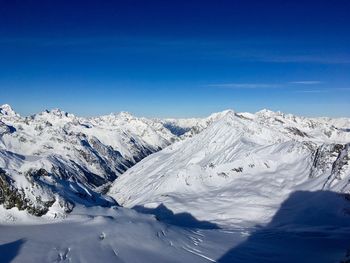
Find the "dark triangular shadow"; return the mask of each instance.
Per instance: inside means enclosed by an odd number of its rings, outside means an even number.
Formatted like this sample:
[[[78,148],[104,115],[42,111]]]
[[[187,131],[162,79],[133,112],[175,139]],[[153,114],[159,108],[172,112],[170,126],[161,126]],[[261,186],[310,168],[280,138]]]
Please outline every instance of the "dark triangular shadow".
[[[19,239],[19,240],[12,242],[0,245],[0,262],[3,263],[8,263],[12,261],[18,254],[23,244],[24,244],[26,240],[24,239]]]
[[[348,196],[328,191],[306,192],[308,191],[298,191],[291,194],[287,200],[283,202],[280,208],[267,226],[261,227],[250,235],[247,240],[231,249],[216,262],[229,263],[247,262],[262,263],[273,262],[277,263],[286,262],[290,263],[301,262],[313,262],[318,263],[325,262],[340,262],[346,257],[346,252],[350,247],[350,204]]]
[[[175,214],[163,204],[161,204],[155,208],[147,208],[143,206],[136,206],[132,208],[140,213],[146,214],[150,214],[155,215],[157,220],[161,221],[168,224],[178,226],[185,228],[208,229],[217,229],[221,228],[217,225],[208,221],[199,221],[189,213],[184,213],[186,212]]]

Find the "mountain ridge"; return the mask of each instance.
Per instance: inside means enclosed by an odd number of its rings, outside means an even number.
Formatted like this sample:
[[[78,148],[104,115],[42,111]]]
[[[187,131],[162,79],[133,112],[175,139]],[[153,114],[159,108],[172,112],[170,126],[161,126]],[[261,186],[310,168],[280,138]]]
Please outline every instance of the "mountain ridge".
[[[332,124],[328,124],[329,119],[313,119],[266,110],[255,113],[241,113],[230,110],[212,114],[205,118],[177,119],[151,119],[136,117],[127,112],[115,113],[98,117],[83,118],[59,109],[48,110],[23,118],[13,110],[10,105],[0,105],[0,168],[2,168],[3,189],[17,198],[2,200],[8,208],[15,207],[29,210],[38,215],[61,216],[73,209],[76,204],[99,205],[116,205],[115,201],[104,195],[116,178],[146,157],[161,150],[166,154],[176,147],[198,148],[197,152],[201,152],[198,146],[186,146],[191,140],[204,141],[206,147],[220,148],[226,140],[231,141],[235,147],[263,148],[271,144],[290,141],[311,142],[308,147],[316,148],[323,143],[344,143],[350,140],[350,136],[344,127],[337,128]],[[194,163],[202,157],[195,153],[190,155]],[[222,158],[218,152],[216,157],[209,157],[214,160]],[[206,136],[207,129],[216,131]],[[37,196],[42,196],[43,200],[37,201]],[[224,177],[224,170],[220,172]],[[232,140],[236,137],[240,140]]]
[[[350,134],[323,121],[268,111],[263,111],[256,114],[232,112],[226,114],[196,136],[174,144],[146,158],[119,177],[110,189],[109,194],[126,207],[143,206],[150,208],[165,204],[176,213],[191,212],[196,218],[226,225],[241,223],[252,224],[269,220],[280,204],[291,192],[299,190],[331,190],[348,194],[350,190],[350,161],[349,145]]]

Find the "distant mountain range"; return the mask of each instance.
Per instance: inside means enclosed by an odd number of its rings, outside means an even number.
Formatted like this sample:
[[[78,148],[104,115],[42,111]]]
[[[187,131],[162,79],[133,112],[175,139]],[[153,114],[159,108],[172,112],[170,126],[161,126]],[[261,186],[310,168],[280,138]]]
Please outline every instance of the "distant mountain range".
[[[328,189],[344,192],[350,192],[349,144],[350,140],[350,119],[307,118],[265,110],[255,113],[239,113],[229,110],[213,114],[206,118],[178,119],[156,119],[138,118],[126,112],[91,118],[84,118],[56,109],[21,118],[9,105],[1,105],[0,113],[0,202],[6,208],[16,207],[38,216],[63,217],[78,204],[89,206],[111,206],[119,204],[127,206],[167,204],[176,211],[185,211],[188,207],[196,216],[220,222],[244,220],[244,215],[238,216],[228,206],[241,202],[242,196],[250,194],[263,199],[268,197],[270,201],[266,206],[274,206],[293,189]],[[217,208],[228,212],[217,215]],[[255,209],[267,209],[264,205]]]
[[[126,112],[93,118],[81,118],[57,109],[46,111],[27,117],[22,117],[18,114],[8,105],[1,105],[0,111],[0,204],[7,208],[17,207],[21,210],[25,209],[35,215],[64,216],[66,212],[70,212],[76,203],[108,206],[116,204],[114,200],[103,195],[115,179],[129,168],[145,157],[164,148],[174,142],[183,138],[189,137],[205,128],[214,121],[220,118],[220,114],[216,114],[204,119],[176,120],[161,120],[141,118],[137,118]]]
[[[216,262],[349,262],[350,233],[350,119],[307,118],[265,110],[255,113],[241,113],[229,110],[213,114],[206,118],[178,119],[155,119],[139,118],[125,112],[92,118],[84,118],[56,109],[21,118],[9,105],[1,105],[0,113],[0,262]]]

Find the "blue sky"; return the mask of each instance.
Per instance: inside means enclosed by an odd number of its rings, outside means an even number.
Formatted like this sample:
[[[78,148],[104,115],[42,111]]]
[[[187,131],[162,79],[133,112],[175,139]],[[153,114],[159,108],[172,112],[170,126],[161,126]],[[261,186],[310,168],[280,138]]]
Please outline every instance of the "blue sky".
[[[323,1],[219,1],[111,1],[0,1],[0,103],[9,103],[21,114],[26,115],[52,108],[60,108],[78,115],[88,116],[120,111],[129,111],[137,115],[155,117],[178,117],[203,116],[229,108],[239,111],[256,111],[265,108],[309,116],[350,116],[350,1],[345,0]]]

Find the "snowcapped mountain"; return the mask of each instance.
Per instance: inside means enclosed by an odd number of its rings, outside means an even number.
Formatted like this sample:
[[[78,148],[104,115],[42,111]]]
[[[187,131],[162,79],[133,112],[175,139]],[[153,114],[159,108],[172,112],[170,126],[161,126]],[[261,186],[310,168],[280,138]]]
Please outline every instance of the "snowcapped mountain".
[[[336,127],[338,127],[344,130],[350,131],[350,118],[332,118],[324,117],[322,118],[315,118],[316,121],[323,121],[328,123]]]
[[[110,206],[116,204],[112,198],[104,195],[118,176],[147,156],[152,154],[149,158],[129,170],[115,182],[109,193],[121,203],[128,206],[161,202],[173,195],[177,196],[181,193],[191,194],[195,197],[204,192],[210,193],[209,189],[222,192],[228,184],[236,185],[234,174],[250,174],[271,173],[273,167],[277,172],[285,164],[285,160],[303,168],[304,173],[298,172],[298,178],[291,185],[299,184],[304,180],[306,171],[311,174],[309,178],[317,178],[332,171],[327,180],[322,179],[325,187],[332,188],[336,187],[338,191],[345,191],[349,186],[343,178],[347,176],[348,147],[344,144],[350,141],[350,134],[346,128],[333,126],[345,123],[323,118],[311,119],[265,110],[255,113],[236,113],[231,110],[213,114],[206,118],[180,119],[157,119],[137,118],[126,112],[91,118],[82,118],[57,109],[46,111],[27,117],[21,117],[8,105],[2,105],[0,109],[0,182],[1,189],[0,202],[7,208],[16,207],[26,210],[35,215],[47,214],[51,216],[63,215],[71,211],[76,204]],[[158,154],[153,154],[162,149]]]
[[[226,262],[261,262],[261,255],[267,255],[265,262],[302,262],[307,258],[309,262],[334,262],[348,258],[349,231],[350,155],[350,134],[346,119],[307,118],[265,110],[255,113],[239,113],[229,110],[201,119],[155,119],[137,118],[126,112],[91,118],[81,118],[57,109],[40,113],[29,117],[22,117],[13,111],[8,104],[0,107],[0,262],[57,262],[61,261],[84,262]]]
[[[49,209],[55,207],[54,214],[70,211],[76,202],[87,204],[109,205],[115,203],[112,199],[100,195],[105,192],[111,182],[127,169],[148,155],[165,147],[178,138],[158,122],[135,117],[126,112],[93,118],[81,118],[58,109],[47,111],[28,117],[22,117],[13,111],[9,105],[2,105],[0,109],[0,184],[1,188],[0,203],[4,203],[7,208],[16,207],[27,210],[36,215],[41,215],[47,213]]]
[[[222,118],[226,114],[232,110],[227,110],[220,112],[211,114],[211,115],[205,118],[198,118],[176,119],[158,119],[154,120],[157,121],[172,132],[173,134],[182,138],[192,137],[202,131],[214,122]]]
[[[349,149],[350,133],[341,127],[336,127],[327,120],[307,118],[265,110],[255,114],[227,111],[198,135],[178,142],[146,158],[128,170],[115,181],[109,192],[121,205],[129,207],[142,207],[153,208],[163,204],[175,212],[188,212],[201,220],[207,220],[221,224],[244,224],[251,225],[269,221],[280,205],[292,192],[299,190],[331,190],[350,194],[350,154]]]

